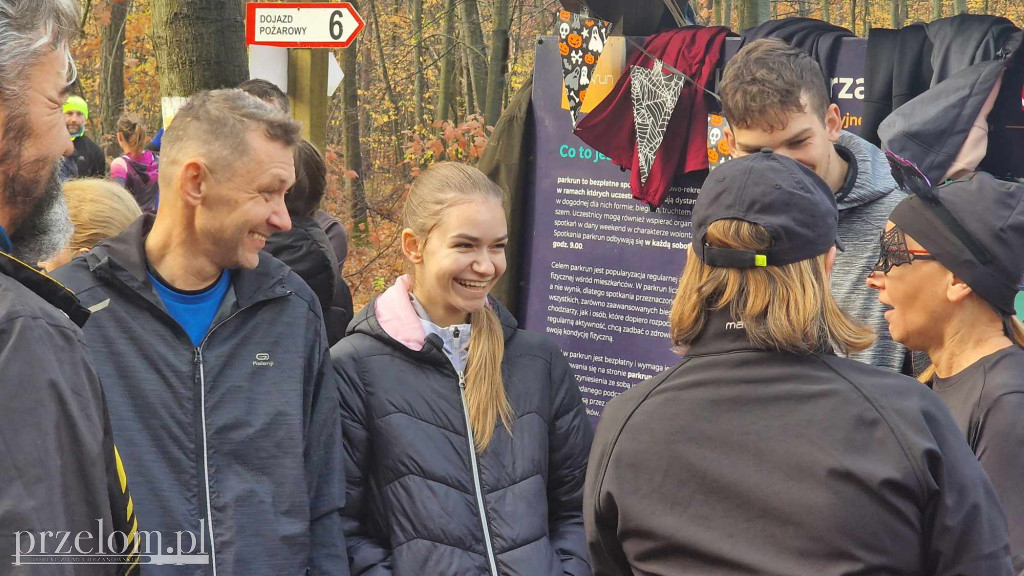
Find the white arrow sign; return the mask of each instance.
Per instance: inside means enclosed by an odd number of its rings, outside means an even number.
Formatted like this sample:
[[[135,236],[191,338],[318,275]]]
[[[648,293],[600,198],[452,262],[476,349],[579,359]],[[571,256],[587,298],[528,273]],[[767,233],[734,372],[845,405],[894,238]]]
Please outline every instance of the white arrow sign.
[[[264,45],[297,48],[343,48],[349,46],[366,24],[349,2],[339,3],[297,4],[283,3],[279,4],[247,3],[247,43],[251,45]]]

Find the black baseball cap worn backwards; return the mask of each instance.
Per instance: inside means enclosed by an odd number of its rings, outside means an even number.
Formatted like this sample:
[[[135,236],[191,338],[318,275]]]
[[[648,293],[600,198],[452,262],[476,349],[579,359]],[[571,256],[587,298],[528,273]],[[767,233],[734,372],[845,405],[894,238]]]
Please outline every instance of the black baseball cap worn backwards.
[[[843,247],[837,236],[838,211],[834,193],[820,177],[802,164],[766,148],[757,153],[731,160],[719,167],[707,177],[691,213],[694,236],[693,249],[698,258],[710,266],[734,268],[747,268],[785,265],[816,257],[829,251],[832,246]],[[769,231],[771,246],[763,252],[715,247],[706,244],[706,233],[711,223],[724,219],[738,219],[760,225]]]

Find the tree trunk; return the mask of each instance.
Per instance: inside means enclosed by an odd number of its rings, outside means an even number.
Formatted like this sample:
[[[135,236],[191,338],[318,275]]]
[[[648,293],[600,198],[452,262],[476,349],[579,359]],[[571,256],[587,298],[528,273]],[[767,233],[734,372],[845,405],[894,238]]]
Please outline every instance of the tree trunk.
[[[485,124],[491,126],[495,125],[500,115],[505,86],[505,77],[509,53],[510,4],[510,0],[495,0],[493,8],[493,25],[488,63],[488,81],[485,112]]]
[[[770,15],[769,0],[743,0],[741,5],[742,7],[742,19],[740,23],[740,30],[746,30],[756,26],[768,20]]]
[[[822,7],[822,20],[826,22],[830,22],[831,12],[830,0],[823,0]]]
[[[236,86],[247,79],[249,74],[245,37],[244,4],[239,0],[152,0],[152,34],[157,62],[162,96],[187,97],[199,91]]]
[[[383,50],[383,42],[380,29],[377,5],[378,0],[369,0],[370,11],[375,35],[374,42],[378,61],[377,65],[381,71],[385,91],[392,109],[392,115],[390,123],[393,140],[393,147],[394,161],[396,165],[402,162],[403,156],[401,144],[400,131],[398,127],[401,114],[401,109],[391,83],[386,59]]]
[[[124,47],[126,19],[130,0],[122,2],[111,2],[110,7],[110,20],[101,30],[101,46],[100,109],[99,122],[101,135],[108,135],[115,132],[118,119],[124,109]],[[105,151],[110,156],[120,155],[120,151],[115,139]]]
[[[900,5],[899,0],[890,0],[889,12],[890,14],[890,28],[897,29],[901,27],[902,25],[900,17]]]
[[[850,30],[856,35],[857,10],[857,0],[851,0],[850,7],[850,11],[851,23]]]
[[[476,113],[483,113],[486,106],[488,64],[478,8],[477,0],[460,0],[458,4],[461,23],[463,50],[469,64],[470,80],[475,100],[467,103],[467,108]]]
[[[443,32],[443,50],[441,56],[441,62],[437,106],[435,110],[435,121],[447,121],[450,117],[451,100],[453,96],[452,90],[455,61],[455,41],[454,37],[455,27],[455,0],[445,0]]]
[[[463,93],[466,104],[466,115],[468,116],[477,112],[474,108],[475,106],[475,94],[473,88],[471,76],[472,76],[471,66],[468,55],[463,51],[462,66],[460,70],[462,77],[462,83]]]
[[[722,22],[724,26],[731,28],[732,26],[733,0],[724,0],[723,13],[723,18]]]
[[[870,0],[864,0],[863,19],[863,34],[866,38],[870,32],[870,26],[871,28],[870,19]]]
[[[907,0],[898,0],[900,8],[900,25],[901,27],[905,26],[908,20],[908,11]]]
[[[356,235],[366,235],[367,205],[363,183],[362,155],[360,145],[359,98],[360,71],[358,64],[358,46],[359,42],[358,37],[350,46],[342,50],[342,67],[345,74],[342,84],[342,119],[345,169],[355,172],[356,178],[345,178],[345,190],[351,200],[352,216],[354,223],[353,230]]]
[[[932,19],[935,20],[942,18],[943,9],[942,0],[932,0]]]
[[[424,101],[425,84],[424,79],[423,54],[423,33],[422,29],[423,17],[423,0],[412,0],[414,59],[415,64],[414,79],[414,120],[417,127],[425,124]]]
[[[953,11],[954,15],[967,13],[968,9],[966,0],[954,0],[953,5]]]
[[[723,25],[723,4],[722,0],[715,1],[713,0],[708,0],[713,2],[713,15],[714,23],[719,26]]]

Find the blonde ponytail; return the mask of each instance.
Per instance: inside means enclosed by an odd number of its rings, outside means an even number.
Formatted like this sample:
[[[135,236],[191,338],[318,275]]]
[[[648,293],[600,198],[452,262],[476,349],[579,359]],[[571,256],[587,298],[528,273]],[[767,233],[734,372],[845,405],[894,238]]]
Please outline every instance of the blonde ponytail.
[[[471,331],[469,354],[466,370],[466,403],[476,451],[483,452],[492,440],[498,420],[511,432],[514,414],[506,394],[501,370],[504,354],[504,336],[501,324],[495,312],[486,307],[470,315]],[[507,213],[507,200],[503,190],[488,179],[480,170],[468,165],[449,162],[441,162],[433,165],[416,177],[411,186],[403,208],[403,225],[414,232],[417,237],[425,240],[453,206],[479,199],[498,200]]]
[[[502,327],[495,312],[487,307],[471,314],[471,338],[466,373],[466,399],[477,452],[483,452],[491,440],[499,418],[507,430],[511,433],[514,414],[506,395],[502,373],[502,364],[504,352],[504,336]]]

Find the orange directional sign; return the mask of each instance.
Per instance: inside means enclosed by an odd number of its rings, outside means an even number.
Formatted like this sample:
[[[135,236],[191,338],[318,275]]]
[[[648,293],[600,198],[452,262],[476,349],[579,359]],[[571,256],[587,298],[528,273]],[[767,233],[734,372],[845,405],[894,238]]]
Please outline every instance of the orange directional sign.
[[[349,46],[366,24],[349,2],[334,3],[247,3],[247,43],[251,45],[263,45],[296,48],[343,48]]]

